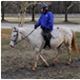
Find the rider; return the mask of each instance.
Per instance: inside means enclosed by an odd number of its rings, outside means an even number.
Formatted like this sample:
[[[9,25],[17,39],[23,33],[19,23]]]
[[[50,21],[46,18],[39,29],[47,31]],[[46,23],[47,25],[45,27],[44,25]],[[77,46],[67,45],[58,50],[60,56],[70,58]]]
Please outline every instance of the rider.
[[[53,29],[53,23],[54,15],[49,11],[48,10],[48,5],[46,4],[42,4],[40,8],[41,10],[41,15],[37,23],[36,23],[34,28],[36,29],[38,26],[41,26],[42,30],[43,30],[44,36],[43,36],[46,42],[44,48],[46,49],[50,49],[51,48],[50,43],[51,36],[50,33]]]

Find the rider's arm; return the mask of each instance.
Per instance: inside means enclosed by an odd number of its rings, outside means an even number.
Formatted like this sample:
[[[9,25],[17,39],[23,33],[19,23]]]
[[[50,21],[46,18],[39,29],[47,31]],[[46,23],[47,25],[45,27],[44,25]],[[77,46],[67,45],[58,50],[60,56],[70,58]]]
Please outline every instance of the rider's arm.
[[[54,15],[51,13],[49,13],[49,21],[47,27],[51,29],[52,31],[53,27],[54,19]]]
[[[41,25],[41,15],[38,21],[35,25],[35,27],[37,27]]]

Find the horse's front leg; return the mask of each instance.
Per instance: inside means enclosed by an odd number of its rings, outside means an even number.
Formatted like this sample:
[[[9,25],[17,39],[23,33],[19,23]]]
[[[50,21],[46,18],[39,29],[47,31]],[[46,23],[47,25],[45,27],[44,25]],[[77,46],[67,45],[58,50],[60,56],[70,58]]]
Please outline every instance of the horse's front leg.
[[[42,55],[40,53],[40,57],[47,67],[49,66],[48,62],[44,59]]]
[[[32,70],[36,70],[37,66],[37,63],[39,58],[39,54],[37,53],[39,53],[39,49],[37,48],[35,48],[35,53],[36,51],[35,55],[35,59],[34,66],[32,69]]]

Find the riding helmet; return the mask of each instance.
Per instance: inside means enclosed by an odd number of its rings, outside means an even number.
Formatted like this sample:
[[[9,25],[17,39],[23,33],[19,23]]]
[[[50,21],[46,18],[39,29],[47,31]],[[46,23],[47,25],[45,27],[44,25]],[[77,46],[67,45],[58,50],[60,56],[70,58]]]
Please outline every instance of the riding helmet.
[[[41,9],[48,8],[48,5],[46,4],[42,4],[40,8]]]

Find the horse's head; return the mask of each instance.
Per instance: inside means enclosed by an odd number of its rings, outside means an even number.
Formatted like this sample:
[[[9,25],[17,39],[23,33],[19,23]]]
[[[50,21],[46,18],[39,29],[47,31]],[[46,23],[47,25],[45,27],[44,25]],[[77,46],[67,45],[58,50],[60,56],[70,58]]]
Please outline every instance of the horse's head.
[[[19,33],[19,29],[15,27],[13,27],[12,30],[11,38],[10,42],[10,46],[13,47],[14,47],[15,44],[17,44],[17,42],[21,40],[21,34]]]

